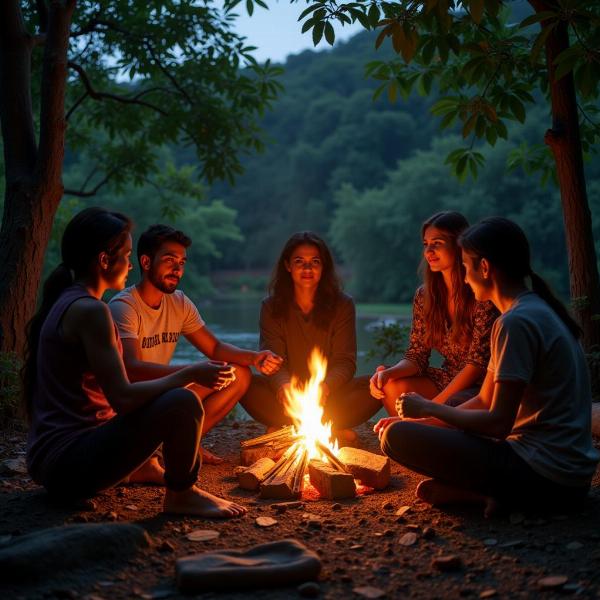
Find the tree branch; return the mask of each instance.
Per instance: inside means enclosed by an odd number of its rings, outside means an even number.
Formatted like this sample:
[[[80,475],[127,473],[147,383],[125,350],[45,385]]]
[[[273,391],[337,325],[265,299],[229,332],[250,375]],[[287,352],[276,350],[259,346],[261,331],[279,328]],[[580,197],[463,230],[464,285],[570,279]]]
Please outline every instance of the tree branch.
[[[180,84],[177,80],[160,61],[156,55],[150,43],[146,41],[146,45],[152,58],[155,62],[161,71],[173,85],[184,97],[190,105],[193,105],[194,103],[192,99],[184,88]]]
[[[168,113],[157,106],[136,98],[129,98],[110,93],[96,91],[93,87],[89,78],[82,66],[69,60],[68,65],[71,69],[77,72],[86,90],[88,96],[96,100],[100,100],[107,99],[126,104],[134,104],[144,106],[153,110],[164,116],[168,116]]]
[[[64,189],[64,195],[69,195],[79,197],[91,197],[97,194],[100,189],[109,183],[110,179],[122,168],[131,163],[127,163],[124,165],[120,165],[111,169],[99,183],[91,190],[85,192],[85,188],[90,179],[96,174],[97,170],[95,167],[86,179],[84,183],[83,189],[80,190]]]
[[[48,11],[47,6],[45,0],[36,0],[36,7],[38,15],[40,26],[40,31],[43,33],[47,32],[48,26]]]
[[[73,113],[85,99],[88,95],[87,91],[83,93],[83,94],[74,104],[69,110],[66,115],[66,117],[65,117],[67,121],[69,120]]]

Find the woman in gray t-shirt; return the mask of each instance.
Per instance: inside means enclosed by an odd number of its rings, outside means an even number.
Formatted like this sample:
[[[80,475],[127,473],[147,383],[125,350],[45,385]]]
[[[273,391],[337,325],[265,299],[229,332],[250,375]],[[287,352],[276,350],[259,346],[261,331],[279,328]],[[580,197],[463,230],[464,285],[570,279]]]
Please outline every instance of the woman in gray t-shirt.
[[[468,229],[460,239],[467,280],[478,301],[491,300],[501,313],[493,328],[491,338],[491,357],[485,380],[478,395],[458,408],[436,404],[416,394],[402,394],[397,401],[398,416],[382,420],[374,427],[381,439],[383,451],[398,462],[430,477],[419,485],[416,493],[422,500],[434,504],[453,502],[485,503],[490,509],[497,501],[511,505],[567,508],[578,505],[587,494],[600,457],[591,439],[591,391],[585,358],[578,340],[580,329],[543,281],[530,267],[529,244],[522,230],[507,218],[491,217]],[[526,277],[531,279],[531,290],[525,285]],[[431,421],[412,421],[426,418]]]

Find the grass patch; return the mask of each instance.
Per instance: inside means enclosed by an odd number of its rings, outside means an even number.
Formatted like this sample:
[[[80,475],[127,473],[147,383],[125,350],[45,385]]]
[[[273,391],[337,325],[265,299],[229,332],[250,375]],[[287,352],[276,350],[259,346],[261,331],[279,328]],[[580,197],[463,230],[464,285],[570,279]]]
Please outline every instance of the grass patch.
[[[383,303],[358,303],[356,306],[358,316],[381,317],[410,317],[412,312],[412,304],[408,303],[401,304]]]

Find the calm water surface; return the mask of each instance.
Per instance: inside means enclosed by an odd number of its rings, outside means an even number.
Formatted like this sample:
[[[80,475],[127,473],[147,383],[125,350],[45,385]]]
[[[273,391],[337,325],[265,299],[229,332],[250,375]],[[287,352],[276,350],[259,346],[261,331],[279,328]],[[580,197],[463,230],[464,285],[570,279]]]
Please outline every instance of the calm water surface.
[[[199,306],[199,310],[209,329],[221,340],[246,349],[258,350],[258,342],[259,338],[258,323],[261,299],[242,299],[240,300],[216,301]],[[379,362],[378,360],[367,360],[366,354],[372,346],[373,328],[382,322],[379,318],[371,316],[367,317],[357,316],[358,375],[371,374]],[[183,338],[179,339],[173,362],[180,364],[201,359],[202,355]]]

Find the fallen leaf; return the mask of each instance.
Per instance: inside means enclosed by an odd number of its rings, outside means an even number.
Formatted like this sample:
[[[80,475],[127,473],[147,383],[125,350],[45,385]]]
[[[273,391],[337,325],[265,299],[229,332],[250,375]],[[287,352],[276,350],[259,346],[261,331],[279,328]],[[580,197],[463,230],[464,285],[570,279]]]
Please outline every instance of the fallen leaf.
[[[191,532],[186,535],[186,538],[191,541],[198,542],[209,541],[218,538],[220,534],[219,531],[213,530],[205,530],[199,529]]]
[[[359,587],[353,588],[353,592],[365,598],[371,599],[375,599],[384,597],[386,593],[385,591],[379,588],[374,587],[370,586]]]
[[[396,511],[395,515],[398,516],[404,516],[411,508],[411,506],[402,506]]]
[[[413,545],[416,543],[417,539],[417,534],[413,532],[408,532],[401,536],[399,540],[399,543],[404,546],[408,546]]]
[[[258,517],[255,521],[258,526],[263,527],[269,527],[277,524],[278,522],[277,520],[271,517]]]

